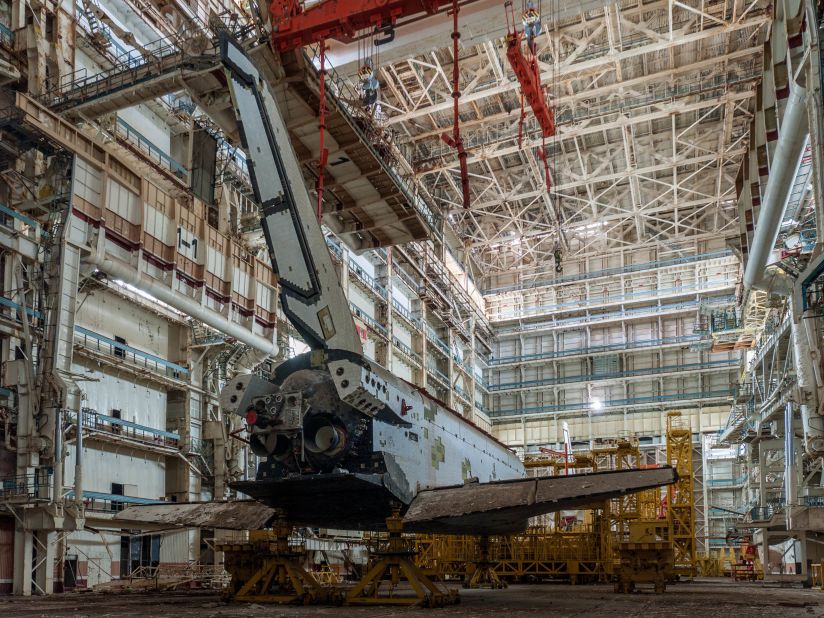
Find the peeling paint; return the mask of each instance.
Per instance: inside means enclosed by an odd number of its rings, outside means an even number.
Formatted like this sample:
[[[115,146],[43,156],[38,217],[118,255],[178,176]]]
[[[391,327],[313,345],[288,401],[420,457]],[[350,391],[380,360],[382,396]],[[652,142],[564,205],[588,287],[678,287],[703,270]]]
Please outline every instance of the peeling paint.
[[[439,469],[441,463],[445,462],[445,448],[441,438],[437,437],[433,442],[431,448],[432,467],[436,469]]]
[[[424,417],[426,420],[434,422],[436,417],[437,407],[433,401],[427,400],[424,403]]]
[[[472,476],[471,469],[471,463],[469,458],[465,458],[462,463],[462,471],[461,469],[462,478],[464,481]]]

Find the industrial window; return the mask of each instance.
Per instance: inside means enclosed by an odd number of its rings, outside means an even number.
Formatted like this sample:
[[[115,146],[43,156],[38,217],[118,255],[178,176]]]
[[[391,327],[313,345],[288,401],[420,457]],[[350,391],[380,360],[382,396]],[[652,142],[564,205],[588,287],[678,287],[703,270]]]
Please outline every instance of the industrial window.
[[[125,358],[125,351],[122,347],[114,346],[114,355],[120,358]],[[114,338],[115,342],[116,342],[125,346],[127,344],[125,339],[116,335]]]
[[[111,485],[111,494],[116,496],[120,496],[124,495],[124,488],[123,484],[113,482]],[[123,502],[112,500],[111,503],[111,511],[119,511],[123,508],[124,504]]]

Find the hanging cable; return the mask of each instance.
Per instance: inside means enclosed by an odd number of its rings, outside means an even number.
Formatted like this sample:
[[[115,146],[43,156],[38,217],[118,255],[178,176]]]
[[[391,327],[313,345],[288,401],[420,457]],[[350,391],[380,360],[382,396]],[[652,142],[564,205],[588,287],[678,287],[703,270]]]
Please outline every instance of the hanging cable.
[[[448,145],[457,150],[458,154],[461,178],[461,186],[463,205],[464,209],[470,209],[470,198],[467,155],[462,140],[460,132],[459,102],[460,96],[459,83],[460,79],[459,60],[459,44],[460,34],[458,26],[458,17],[459,9],[458,0],[453,0],[453,30],[452,35],[453,45],[453,126],[452,137],[447,133],[441,134],[441,139]]]

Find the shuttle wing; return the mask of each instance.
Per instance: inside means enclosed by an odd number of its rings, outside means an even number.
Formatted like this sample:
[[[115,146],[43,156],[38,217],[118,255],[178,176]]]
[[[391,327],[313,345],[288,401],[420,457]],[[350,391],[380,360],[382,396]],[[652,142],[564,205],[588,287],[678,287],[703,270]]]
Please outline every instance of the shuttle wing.
[[[530,517],[557,511],[573,509],[675,482],[678,476],[672,467],[634,469],[565,476],[541,477],[486,483],[473,483],[420,491],[404,513],[404,526],[406,531],[450,534],[493,535],[518,533],[524,530]],[[267,526],[280,508],[285,509],[289,520],[296,524],[318,527],[357,529],[382,529],[390,513],[386,496],[379,500],[373,491],[386,492],[380,485],[380,479],[370,476],[338,472],[294,479],[239,483],[237,489],[258,492],[267,504],[253,501],[197,503],[175,503],[130,506],[114,517],[123,523],[161,525],[165,527],[204,527],[224,529],[258,529]],[[327,506],[318,509],[319,500]]]
[[[530,478],[488,483],[469,483],[459,486],[438,488],[419,492],[404,515],[405,529],[411,531],[483,535],[516,533],[525,530],[529,518],[551,512],[573,509],[659,486],[673,484],[677,479],[677,473],[671,466],[662,468],[622,470],[564,476]]]

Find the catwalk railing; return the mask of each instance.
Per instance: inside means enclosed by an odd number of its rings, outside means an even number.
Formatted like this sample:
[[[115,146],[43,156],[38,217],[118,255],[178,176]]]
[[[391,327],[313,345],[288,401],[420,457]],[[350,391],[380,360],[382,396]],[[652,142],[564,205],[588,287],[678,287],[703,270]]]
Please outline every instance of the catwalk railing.
[[[664,374],[698,372],[721,369],[733,369],[739,366],[739,359],[727,359],[721,360],[679,364],[630,370],[555,377],[542,379],[495,384],[488,384],[488,390],[492,393],[515,391],[582,382],[586,383],[605,380],[630,379],[636,377],[654,376]]]
[[[610,352],[615,352],[651,348],[659,348],[663,346],[673,346],[695,342],[702,339],[701,335],[687,335],[683,336],[639,340],[627,342],[600,344],[579,348],[539,352],[528,354],[494,357],[488,358],[488,367],[493,368],[500,366],[551,360],[575,356],[586,356]]]
[[[728,402],[735,394],[735,389],[718,389],[693,392],[654,395],[622,399],[608,400],[603,401],[600,413],[608,409],[677,404],[690,401],[703,402],[716,402],[721,403]],[[492,418],[517,418],[524,416],[573,412],[592,412],[591,402],[583,401],[573,403],[523,408],[490,410],[487,414]]]
[[[623,266],[567,275],[554,278],[490,288],[483,291],[484,296],[494,295],[506,292],[522,291],[591,279],[610,277],[649,270],[654,270],[672,266],[695,263],[701,261],[729,257],[734,254],[728,250],[708,252],[638,264],[631,264]]]
[[[634,292],[606,295],[599,293],[588,293],[582,298],[575,298],[547,305],[510,307],[511,308],[490,307],[490,319],[494,321],[502,321],[522,318],[526,319],[551,314],[582,311],[595,306],[604,305],[630,304],[646,300],[659,300],[676,297],[718,291],[734,287],[735,283],[735,273],[731,270],[724,281],[710,281],[698,283],[677,284],[670,287],[653,287],[649,289]]]
[[[654,305],[616,311],[598,313],[559,319],[546,320],[538,322],[512,325],[496,328],[497,337],[506,336],[517,336],[525,332],[571,328],[578,328],[583,324],[589,324],[630,319],[672,313],[681,313],[693,310],[697,311],[701,306],[720,305],[730,305],[736,302],[736,295],[727,295],[689,301]]]

